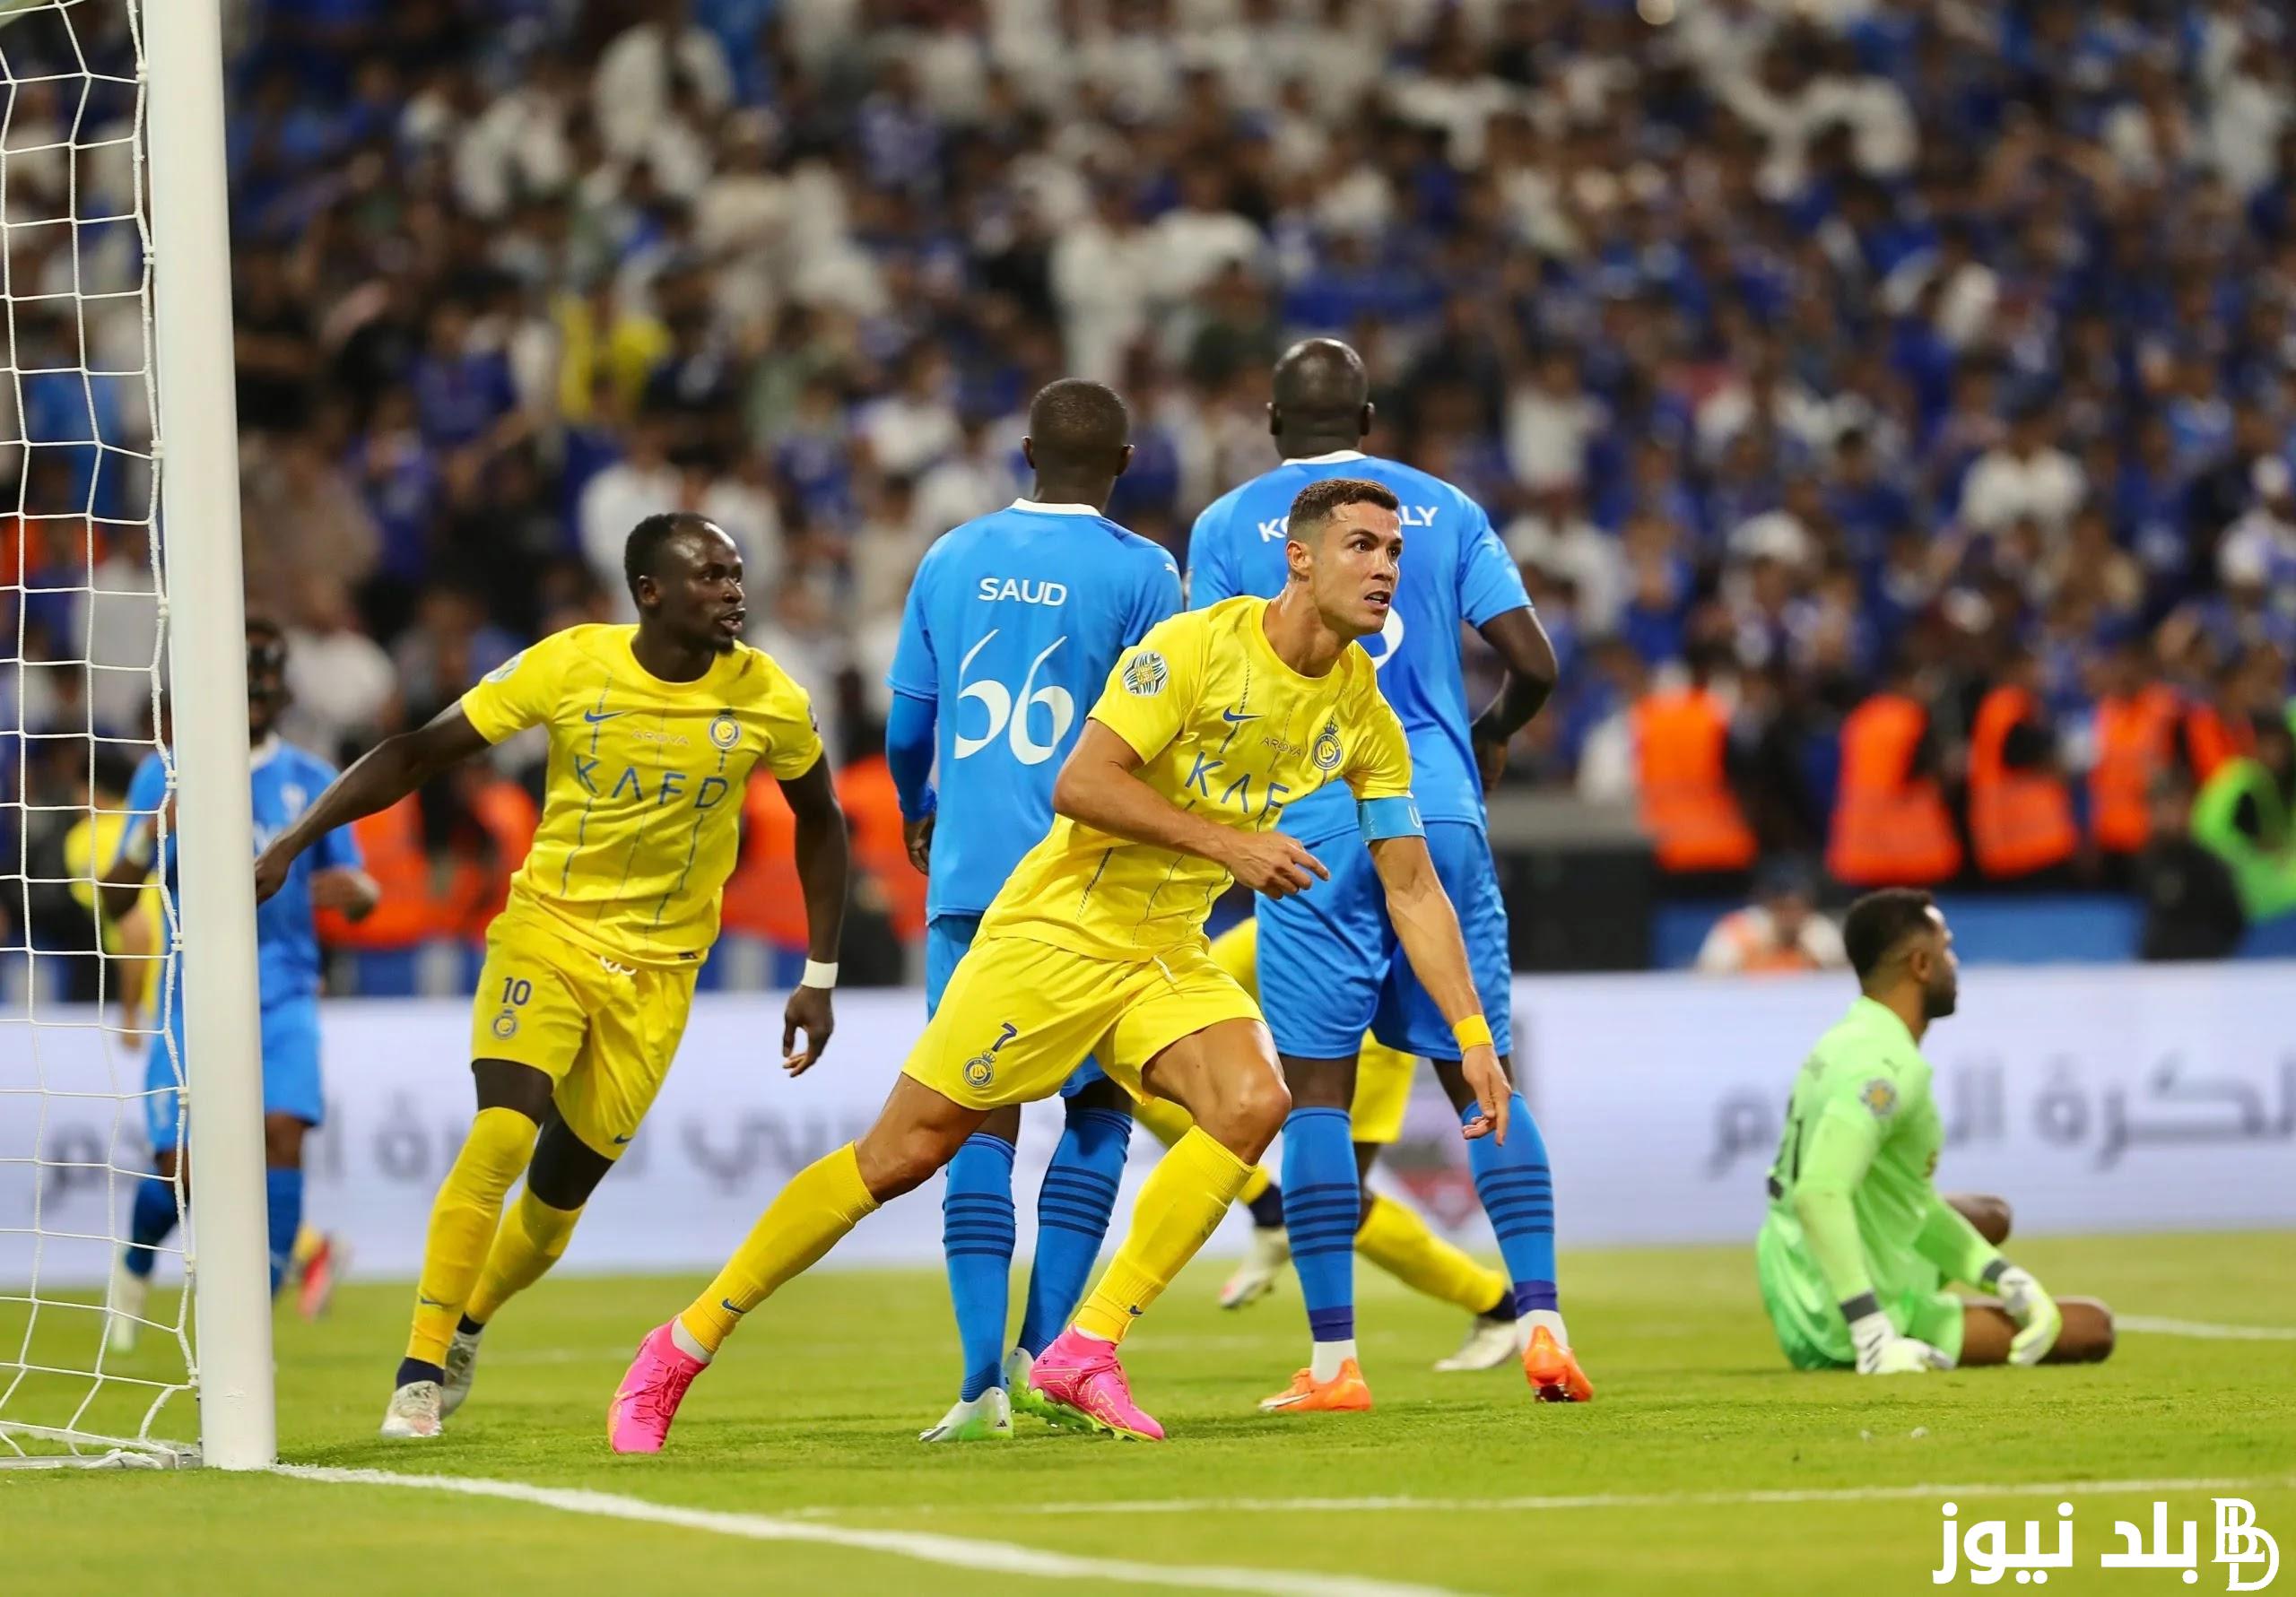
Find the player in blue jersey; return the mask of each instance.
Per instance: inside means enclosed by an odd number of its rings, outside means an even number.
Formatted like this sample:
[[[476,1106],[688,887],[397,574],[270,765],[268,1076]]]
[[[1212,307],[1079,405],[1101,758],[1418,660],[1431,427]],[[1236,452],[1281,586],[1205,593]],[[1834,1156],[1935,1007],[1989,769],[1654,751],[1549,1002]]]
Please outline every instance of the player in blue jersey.
[[[1483,1010],[1505,1050],[1511,976],[1506,916],[1484,829],[1483,794],[1502,771],[1507,743],[1552,691],[1557,663],[1517,569],[1481,508],[1457,488],[1414,468],[1360,452],[1372,419],[1367,374],[1355,351],[1334,339],[1309,339],[1286,351],[1274,369],[1269,423],[1283,464],[1213,502],[1196,521],[1190,546],[1190,603],[1201,608],[1240,594],[1275,595],[1285,582],[1285,515],[1302,487],[1334,475],[1374,480],[1397,494],[1404,547],[1396,590],[1379,638],[1361,640],[1378,664],[1379,687],[1409,737],[1416,797],[1440,879],[1457,911]],[[1283,1205],[1314,1341],[1310,1365],[1264,1408],[1297,1412],[1368,1409],[1371,1398],[1354,1353],[1352,1260],[1369,1150],[1351,1147],[1349,1118],[1360,1045],[1367,1029],[1385,1046],[1433,1061],[1445,1089],[1464,1117],[1479,1112],[1459,1070],[1460,1048],[1402,952],[1347,798],[1333,786],[1289,805],[1280,824],[1326,865],[1332,879],[1299,896],[1260,903],[1259,993],[1293,1099],[1283,1133]],[[1470,1167],[1506,1263],[1525,1373],[1542,1399],[1586,1401],[1592,1392],[1571,1354],[1555,1290],[1552,1187],[1544,1145],[1519,1091],[1511,1099],[1513,1134],[1470,1142]],[[1470,717],[1461,665],[1460,622],[1480,630],[1509,672],[1503,691],[1479,716]]]
[[[951,530],[929,550],[910,588],[890,683],[894,694],[886,742],[913,862],[928,875],[926,1003],[930,1014],[992,900],[1025,854],[1051,829],[1053,782],[1120,653],[1182,604],[1178,567],[1163,548],[1110,522],[1101,512],[1131,456],[1126,410],[1116,393],[1096,382],[1055,381],[1033,398],[1023,451],[1036,475],[1031,497]],[[1001,1109],[961,1146],[946,1170],[944,1245],[965,1367],[959,1401],[923,1441],[960,1441],[1010,1436],[1012,1402],[1031,1405],[1027,1373],[1076,1307],[1110,1219],[1132,1129],[1127,1096],[1088,1060],[1063,1089],[1067,1122],[1039,1191],[1037,1250],[1019,1341],[1006,1358],[1004,1333],[1015,1223],[1012,1181],[1019,1108]],[[927,780],[938,759],[938,794]]]
[[[271,1285],[276,1293],[293,1260],[303,1206],[302,1149],[306,1133],[323,1121],[317,1005],[322,964],[313,911],[328,907],[358,920],[372,911],[380,896],[348,830],[331,833],[295,867],[303,879],[257,909],[257,924]],[[158,1246],[178,1224],[178,1182],[188,1191],[178,1097],[184,1033],[180,968],[171,952],[162,981],[167,1025],[150,1047],[144,1099],[156,1176],[138,1182],[131,1207],[128,1245],[113,1271],[109,1337],[115,1350],[130,1350],[139,1327]],[[257,849],[289,826],[336,775],[326,761],[279,742],[274,727],[286,703],[286,641],[274,623],[251,616],[247,622],[250,794]],[[126,800],[129,818],[100,889],[108,916],[126,913],[156,869],[176,903],[175,837],[160,824],[163,810],[172,814],[167,761],[155,751],[136,768]],[[303,1266],[331,1280],[337,1272],[329,1244]],[[324,1294],[305,1293],[306,1313],[324,1307]],[[162,944],[172,949],[176,929],[169,925]]]

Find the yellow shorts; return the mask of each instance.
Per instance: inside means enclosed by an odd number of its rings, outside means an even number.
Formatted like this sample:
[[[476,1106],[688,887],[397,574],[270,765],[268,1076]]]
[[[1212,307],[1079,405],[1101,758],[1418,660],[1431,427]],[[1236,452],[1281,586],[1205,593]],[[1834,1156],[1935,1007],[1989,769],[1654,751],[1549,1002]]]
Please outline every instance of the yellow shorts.
[[[1236,981],[1214,963],[1204,944],[1166,952],[1159,960],[1123,961],[1090,957],[1022,937],[992,937],[975,942],[955,968],[937,1009],[904,1065],[904,1072],[959,1104],[983,1109],[1052,1097],[1088,1054],[1136,1099],[1146,1097],[1140,1073],[1157,1054],[1174,1042],[1222,1020],[1261,1019],[1257,1004]]]
[[[1367,1033],[1358,1060],[1356,1080],[1350,1111],[1351,1138],[1356,1143],[1390,1145],[1399,1141],[1419,1061],[1413,1056],[1379,1043]]]
[[[551,1077],[557,1112],[585,1146],[614,1159],[637,1132],[671,1064],[690,1013],[700,965],[659,968],[617,962],[579,948],[552,929],[506,912],[492,923],[473,1008],[472,1058],[494,1058],[527,1065]]]

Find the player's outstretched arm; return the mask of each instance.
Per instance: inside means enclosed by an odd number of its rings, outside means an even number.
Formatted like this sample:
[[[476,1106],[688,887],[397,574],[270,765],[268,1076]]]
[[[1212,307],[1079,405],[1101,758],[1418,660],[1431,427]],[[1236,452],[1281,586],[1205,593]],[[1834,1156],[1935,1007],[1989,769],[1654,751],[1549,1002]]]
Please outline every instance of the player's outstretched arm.
[[[1483,1011],[1456,912],[1433,865],[1423,836],[1414,834],[1370,838],[1369,847],[1396,935],[1415,974],[1461,1044],[1463,1076],[1475,1094],[1482,1113],[1465,1128],[1469,1139],[1490,1133],[1505,1142],[1511,1089],[1498,1062],[1494,1041]]]
[[[1558,683],[1559,666],[1552,645],[1535,611],[1526,605],[1492,617],[1477,629],[1500,656],[1508,673],[1499,694],[1474,722],[1470,733],[1485,793],[1494,790],[1504,769],[1508,742],[1543,708]]]
[[[849,855],[847,824],[824,755],[801,775],[780,785],[796,820],[795,855],[807,915],[809,967],[836,967],[848,887]],[[785,1068],[792,1076],[801,1074],[822,1056],[834,1026],[831,986],[805,982],[793,991],[785,1011]],[[801,1029],[807,1042],[802,1051],[795,1046]]]
[[[1274,898],[1306,890],[1312,880],[1328,880],[1329,871],[1299,841],[1279,832],[1246,833],[1180,809],[1137,777],[1143,758],[1124,737],[1095,717],[1087,723],[1056,782],[1052,801],[1056,813],[1119,838],[1192,855],[1224,867],[1244,886]]]
[[[266,847],[256,861],[256,892],[258,904],[275,895],[297,857],[321,836],[390,806],[428,780],[489,746],[458,703],[445,709],[422,728],[387,738],[338,777],[303,813]]]

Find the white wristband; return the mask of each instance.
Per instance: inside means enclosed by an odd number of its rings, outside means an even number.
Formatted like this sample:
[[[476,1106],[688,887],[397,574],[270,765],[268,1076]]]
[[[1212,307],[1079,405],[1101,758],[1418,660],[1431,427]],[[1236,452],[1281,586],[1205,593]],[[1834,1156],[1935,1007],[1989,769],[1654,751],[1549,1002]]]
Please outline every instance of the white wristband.
[[[839,966],[837,962],[821,962],[808,959],[805,963],[800,986],[827,990],[832,989],[836,986]]]

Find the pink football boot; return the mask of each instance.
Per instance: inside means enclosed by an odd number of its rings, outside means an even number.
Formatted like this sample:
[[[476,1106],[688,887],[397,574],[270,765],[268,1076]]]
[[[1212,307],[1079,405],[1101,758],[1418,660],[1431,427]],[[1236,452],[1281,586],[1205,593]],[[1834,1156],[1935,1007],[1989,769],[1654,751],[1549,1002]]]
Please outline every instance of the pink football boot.
[[[656,1454],[661,1450],[677,1410],[691,1384],[707,1365],[679,1350],[672,1336],[673,1323],[666,1323],[650,1332],[641,1342],[634,1360],[623,1376],[609,1409],[609,1438],[615,1454]]]
[[[1084,1335],[1072,1326],[1039,1355],[1029,1376],[1029,1386],[1064,1419],[1128,1439],[1160,1441],[1166,1436],[1158,1421],[1136,1407],[1113,1344]]]

